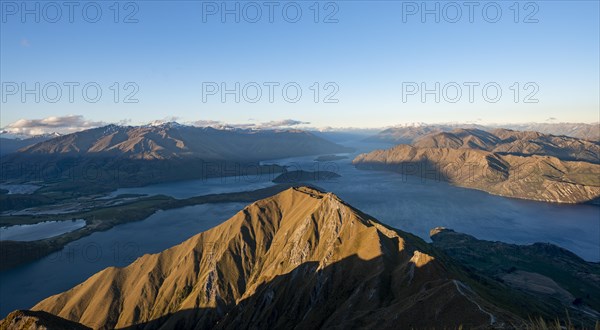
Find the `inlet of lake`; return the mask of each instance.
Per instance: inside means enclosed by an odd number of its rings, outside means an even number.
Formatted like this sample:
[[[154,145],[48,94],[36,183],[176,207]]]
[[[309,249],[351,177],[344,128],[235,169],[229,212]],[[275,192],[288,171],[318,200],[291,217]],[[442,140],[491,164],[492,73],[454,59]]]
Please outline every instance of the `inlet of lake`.
[[[39,240],[56,236],[84,227],[86,223],[84,219],[76,219],[78,220],[54,221],[47,221],[33,224],[15,225],[0,228],[0,240],[29,241]]]
[[[343,159],[330,162],[314,162],[315,156],[263,162],[270,164],[288,165],[290,170],[322,170],[336,172],[342,177],[311,183],[327,191],[333,192],[348,203],[388,225],[418,235],[429,242],[429,229],[441,226],[472,235],[480,239],[526,244],[537,242],[549,242],[565,248],[590,261],[600,262],[600,207],[589,205],[564,205],[505,198],[479,191],[455,187],[447,183],[400,175],[388,172],[358,170],[350,163],[356,154],[388,145],[353,144],[358,151]],[[226,220],[244,207],[242,203],[206,204],[159,212],[142,221],[119,225],[105,232],[98,232],[69,244],[62,250],[29,264],[0,273],[0,318],[15,309],[27,309],[48,296],[67,290],[102,269],[111,266],[125,266],[143,254],[160,252]],[[265,175],[260,177],[224,178],[178,182],[137,188],[118,189],[113,195],[129,193],[142,194],[163,194],[181,198],[214,193],[251,190],[269,186],[273,176]]]

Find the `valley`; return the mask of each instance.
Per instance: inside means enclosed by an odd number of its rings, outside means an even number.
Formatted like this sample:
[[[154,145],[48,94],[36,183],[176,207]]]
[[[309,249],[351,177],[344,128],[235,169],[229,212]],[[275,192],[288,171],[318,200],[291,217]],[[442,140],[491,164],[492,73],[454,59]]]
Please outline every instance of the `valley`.
[[[1,104],[0,119],[0,330],[232,330],[243,329],[480,330],[600,330],[600,1],[509,1],[487,2],[332,1],[264,2],[226,1],[102,1],[89,3],[16,0],[3,2],[0,35]]]
[[[600,260],[600,251],[596,251],[600,229],[597,222],[598,207],[583,205],[564,206],[508,199],[452,186],[441,180],[412,175],[404,176],[378,171],[364,171],[354,166],[352,160],[361,153],[388,145],[348,141],[344,146],[356,152],[332,155],[326,154],[327,161],[310,156],[295,157],[259,162],[260,166],[290,171],[297,180],[287,180],[287,186],[271,182],[281,173],[267,172],[260,175],[219,177],[151,184],[138,187],[124,187],[101,194],[84,194],[74,199],[67,197],[62,202],[3,212],[1,219],[3,225],[10,225],[60,220],[85,219],[85,227],[45,240],[26,242],[1,241],[3,265],[9,265],[0,274],[0,290],[14,296],[13,288],[33,285],[32,295],[22,295],[9,304],[0,304],[0,311],[4,316],[12,310],[29,308],[35,302],[77,284],[105,267],[126,265],[144,254],[159,252],[188,238],[194,233],[214,226],[244,207],[245,203],[267,197],[306,180],[321,189],[333,192],[389,225],[403,228],[429,242],[429,229],[439,226],[454,228],[480,238],[520,244],[529,244],[540,241],[553,243],[567,248],[587,260]],[[170,234],[163,238],[149,242],[143,238],[158,232]],[[44,269],[53,269],[42,281],[39,274]],[[208,225],[199,226],[195,219],[203,219]],[[49,189],[44,187],[33,192],[44,193]],[[478,208],[468,207],[470,202],[477,202]],[[566,222],[561,219],[578,219]]]
[[[22,286],[35,287],[28,295],[19,294],[20,298],[0,305],[0,312],[4,315],[15,309],[29,308],[33,303],[76,284],[108,266],[124,266],[143,254],[159,252],[219,223],[244,207],[246,202],[265,197],[282,189],[270,181],[274,177],[265,175],[250,181],[234,177],[182,181],[115,190],[105,197],[97,196],[86,203],[71,205],[69,213],[41,215],[55,209],[49,206],[0,217],[5,224],[34,223],[46,220],[67,219],[84,216],[96,223],[95,228],[110,228],[80,236],[73,231],[73,240],[63,241],[62,248],[50,249],[44,246],[44,255],[35,250],[34,259],[26,259],[21,266],[0,272],[0,291],[10,293]],[[548,242],[567,248],[587,260],[600,261],[599,241],[600,227],[597,220],[599,208],[589,205],[561,205],[511,199],[491,195],[481,192],[452,186],[445,182],[411,176],[405,177],[386,172],[357,170],[351,161],[356,155],[379,145],[352,142],[348,144],[358,151],[332,162],[316,162],[312,156],[288,158],[275,161],[264,161],[263,165],[275,164],[295,170],[299,168],[311,171],[326,170],[339,174],[339,178],[318,180],[311,183],[325,190],[335,192],[338,196],[391,226],[404,229],[428,241],[430,229],[440,226],[456,229],[479,238],[521,244]],[[212,225],[198,227],[198,220]],[[73,213],[80,206],[81,212]],[[246,189],[249,193],[237,193]],[[160,238],[156,236],[156,232],[162,233]]]

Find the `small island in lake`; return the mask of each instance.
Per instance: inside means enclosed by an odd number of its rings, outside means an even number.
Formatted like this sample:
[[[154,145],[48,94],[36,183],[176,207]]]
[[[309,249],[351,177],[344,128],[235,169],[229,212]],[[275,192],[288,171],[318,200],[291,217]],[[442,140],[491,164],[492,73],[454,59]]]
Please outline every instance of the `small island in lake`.
[[[297,170],[295,171],[291,171],[285,172],[276,177],[272,182],[277,183],[291,183],[300,182],[323,181],[330,180],[341,177],[339,174],[333,172],[327,171],[309,171]]]
[[[318,157],[314,160],[319,162],[334,161],[344,159],[348,159],[348,157],[347,156],[337,155],[323,155]]]

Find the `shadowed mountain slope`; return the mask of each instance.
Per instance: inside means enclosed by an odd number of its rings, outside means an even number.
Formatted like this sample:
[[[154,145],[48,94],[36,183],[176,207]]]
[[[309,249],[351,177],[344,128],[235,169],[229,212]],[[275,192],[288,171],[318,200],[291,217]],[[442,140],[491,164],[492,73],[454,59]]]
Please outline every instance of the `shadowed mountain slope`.
[[[441,250],[466,267],[492,279],[497,282],[508,286],[529,297],[521,300],[534,300],[540,303],[540,308],[544,309],[547,315],[564,315],[566,310],[576,325],[583,323],[585,327],[592,328],[600,318],[600,264],[585,261],[571,252],[554,245],[546,243],[536,243],[529,245],[519,245],[481,240],[469,235],[442,228],[435,228],[430,232],[434,247]]]

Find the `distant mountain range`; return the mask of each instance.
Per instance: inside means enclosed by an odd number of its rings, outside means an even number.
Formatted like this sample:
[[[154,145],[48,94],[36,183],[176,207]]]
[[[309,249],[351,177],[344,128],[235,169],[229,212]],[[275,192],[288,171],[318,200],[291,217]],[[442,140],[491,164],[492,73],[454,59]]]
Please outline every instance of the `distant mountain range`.
[[[365,141],[374,142],[386,142],[396,144],[410,144],[416,139],[429,134],[443,132],[447,132],[459,128],[471,128],[484,129],[484,127],[479,125],[430,125],[424,124],[422,125],[409,125],[389,128],[384,130],[373,136],[366,138]]]
[[[520,132],[503,129],[497,129],[490,132],[477,129],[457,129],[450,132],[431,133],[414,140],[413,145],[401,144],[387,150],[378,150],[357,156],[352,162],[359,168],[395,171],[407,175],[415,175],[434,180],[448,181],[459,186],[478,189],[502,196],[563,203],[600,202],[600,170],[599,159],[600,147],[598,143],[562,136],[555,136],[532,132]]]
[[[525,131],[532,131],[554,135],[562,135],[593,141],[600,141],[600,122],[589,124],[581,123],[540,123],[518,124],[511,124],[502,126],[504,128]],[[494,126],[499,128],[500,126]]]
[[[259,165],[261,161],[292,157],[349,152],[353,150],[304,131],[290,130],[219,129],[181,125],[176,123],[167,123],[159,125],[127,126],[110,125],[56,137],[23,147],[14,152],[2,156],[1,179],[14,182],[37,181],[52,184],[54,190],[62,192],[69,191],[86,194],[104,192],[127,186],[140,186],[154,183],[228,176],[244,178],[283,171],[281,167],[274,165]],[[14,197],[8,195],[1,198],[9,199]]]
[[[476,129],[489,131],[501,128],[522,131],[532,131],[547,134],[561,136],[567,136],[596,142],[600,141],[600,123],[591,124],[579,123],[531,123],[529,124],[480,125],[476,124],[419,124],[407,125],[389,128],[382,131],[376,135],[366,139],[367,141],[409,144],[421,137],[432,133],[449,132],[458,128],[469,129]]]
[[[449,132],[458,128],[490,131],[501,128],[522,131],[530,131],[559,136],[568,136],[596,142],[600,141],[600,123],[593,124],[577,123],[539,123],[492,125],[464,124],[436,124],[415,123],[386,129],[377,133],[377,129],[343,128],[336,129],[330,128],[312,128],[308,130],[311,134],[336,142],[364,139],[367,141],[409,144],[421,137],[432,133]],[[287,130],[274,130],[255,128],[251,129],[225,125],[200,127],[179,124],[175,122],[163,123],[138,126],[121,126],[113,125],[82,131],[86,132],[96,130],[101,133],[106,130],[118,130],[122,132],[127,129],[132,137],[137,138],[141,135],[145,135],[144,139],[148,139],[143,157],[162,157],[161,152],[153,153],[152,148],[165,147],[159,142],[147,135],[147,131],[153,131],[152,127],[163,128],[184,128],[208,131],[261,132],[261,131],[270,132],[276,131],[283,132]],[[0,133],[0,155],[5,155],[35,144],[61,135],[57,133],[33,136],[21,135],[12,135],[5,132]],[[89,151],[94,152],[113,147],[112,151],[125,150],[131,154],[135,152],[135,145],[145,142],[125,141],[125,137],[121,134],[119,142],[118,137],[105,137],[106,139],[115,140],[113,145],[102,145],[105,141],[97,141],[100,145],[96,146],[87,145]],[[75,151],[78,147],[65,145],[66,141],[62,141],[63,145],[54,147],[46,146],[47,150],[61,150],[71,152]],[[179,139],[175,136],[171,142],[177,143]],[[139,132],[146,129],[146,133]],[[120,147],[115,144],[122,144]]]
[[[430,148],[473,149],[484,150],[501,154],[526,155],[539,155],[556,157],[562,160],[573,160],[600,163],[600,143],[564,136],[557,136],[528,131],[517,131],[505,129],[495,129],[488,131],[476,129],[456,129],[449,132],[434,133],[415,139],[412,145],[419,148]]]
[[[125,268],[109,267],[69,290],[41,301],[29,311],[12,313],[0,323],[0,327],[18,329],[28,325],[52,322],[74,326],[71,322],[96,329],[250,329],[405,328],[523,328],[529,317],[555,318],[567,308],[594,312],[595,298],[581,298],[573,305],[568,301],[547,305],[538,294],[519,291],[517,281],[503,283],[474,268],[464,266],[441,251],[447,249],[443,243],[431,245],[408,233],[388,227],[347,204],[334,195],[307,187],[296,187],[251,204],[227,221],[161,253],[143,256]],[[574,256],[569,266],[561,269],[562,273],[546,275],[551,279],[556,276],[578,276],[575,272],[583,270],[598,274],[597,268]],[[553,267],[548,260],[515,251],[513,258],[529,258],[529,274]],[[510,264],[498,265],[517,275],[518,268],[510,269]],[[590,322],[583,316],[578,322]]]
[[[237,129],[217,129],[209,127],[199,127],[182,125],[175,123],[166,123],[159,125],[133,126],[124,126],[110,125],[61,136],[21,148],[18,153],[22,155],[32,155],[114,157],[133,159],[155,160],[174,159],[236,160],[254,161],[326,153],[347,152],[348,149],[304,131],[296,130],[259,130]]]

